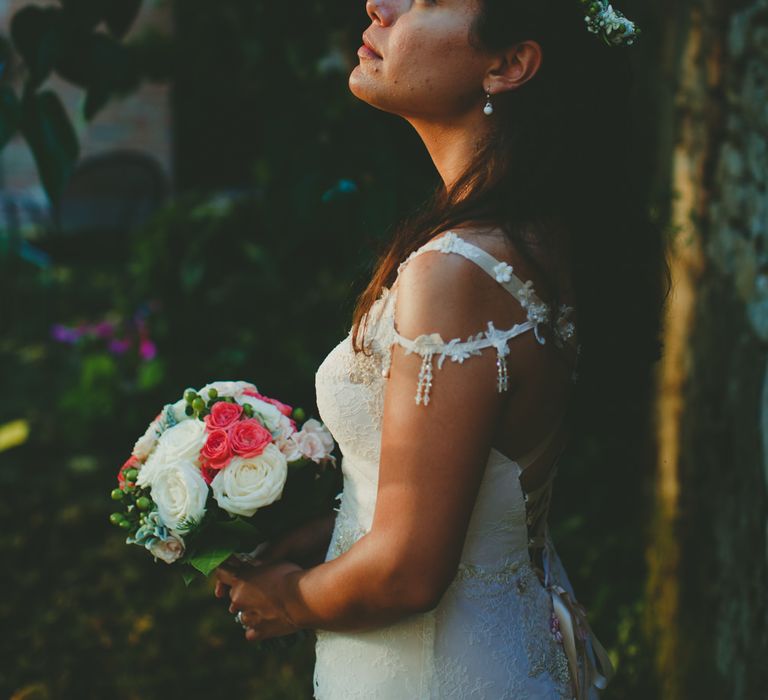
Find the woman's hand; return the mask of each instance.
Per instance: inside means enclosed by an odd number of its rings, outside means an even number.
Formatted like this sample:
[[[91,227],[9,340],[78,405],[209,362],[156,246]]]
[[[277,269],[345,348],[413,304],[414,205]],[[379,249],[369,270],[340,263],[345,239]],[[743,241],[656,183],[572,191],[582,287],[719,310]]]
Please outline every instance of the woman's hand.
[[[281,600],[281,592],[282,584],[286,576],[302,569],[290,561],[256,566],[242,566],[235,570],[221,565],[214,572],[217,579],[216,596],[222,598],[228,593],[230,600],[229,612],[235,614],[240,610],[243,624],[248,628],[245,634],[247,640],[254,641],[292,634],[300,629],[290,619]]]

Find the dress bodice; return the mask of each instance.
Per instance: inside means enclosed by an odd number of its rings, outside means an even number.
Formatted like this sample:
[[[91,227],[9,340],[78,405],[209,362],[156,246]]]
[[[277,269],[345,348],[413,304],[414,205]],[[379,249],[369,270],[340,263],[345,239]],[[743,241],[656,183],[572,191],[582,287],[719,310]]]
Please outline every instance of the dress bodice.
[[[555,434],[555,429],[535,448],[515,461],[490,447],[481,484],[470,521],[456,577],[436,609],[377,631],[352,634],[318,631],[315,693],[322,700],[419,698],[434,700],[477,698],[589,698],[606,680],[595,668],[592,635],[553,546],[545,523],[555,468],[544,486],[527,495],[520,484],[520,473],[544,451]],[[438,371],[445,359],[463,363],[486,347],[497,349],[498,391],[506,390],[504,361],[514,338],[529,330],[538,334],[540,323],[555,324],[560,342],[569,342],[575,334],[565,306],[556,317],[536,296],[531,284],[515,278],[511,266],[494,259],[487,252],[449,232],[413,253],[400,267],[427,250],[461,254],[480,265],[521,302],[528,312],[528,321],[507,330],[488,329],[466,340],[444,341],[437,333],[406,339],[395,330],[394,315],[397,284],[384,289],[368,313],[364,343],[367,352],[354,352],[351,332],[328,354],[315,375],[319,415],[340,446],[344,486],[327,559],[335,558],[350,547],[371,528],[376,504],[384,399],[393,343],[423,357],[416,402],[427,407],[435,357]],[[333,670],[344,657],[354,657],[363,664],[346,667],[347,679]],[[544,568],[534,565],[533,548],[543,552]],[[465,649],[468,637],[477,641],[476,657]],[[598,644],[603,669],[610,673],[610,664]],[[381,658],[366,656],[374,648]]]

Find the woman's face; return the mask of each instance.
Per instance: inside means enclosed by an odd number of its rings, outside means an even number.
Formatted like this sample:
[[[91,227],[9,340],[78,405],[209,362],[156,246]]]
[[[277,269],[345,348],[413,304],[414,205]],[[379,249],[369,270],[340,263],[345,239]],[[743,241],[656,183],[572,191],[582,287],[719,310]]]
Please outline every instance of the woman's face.
[[[470,28],[480,9],[480,0],[368,0],[365,7],[373,23],[364,33],[365,45],[359,51],[359,63],[351,73],[349,81],[350,89],[355,96],[377,108],[411,119],[450,123],[457,121],[470,110],[481,110],[484,97],[484,79],[492,58],[469,45]]]

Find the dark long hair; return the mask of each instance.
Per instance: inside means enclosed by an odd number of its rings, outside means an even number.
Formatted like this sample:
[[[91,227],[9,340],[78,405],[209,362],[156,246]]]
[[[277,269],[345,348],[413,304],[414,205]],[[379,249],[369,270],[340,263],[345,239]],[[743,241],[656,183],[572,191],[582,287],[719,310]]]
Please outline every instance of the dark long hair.
[[[537,74],[521,88],[494,97],[494,132],[463,175],[449,190],[441,185],[427,203],[411,217],[400,224],[378,258],[371,281],[359,297],[353,316],[354,351],[363,351],[357,335],[367,313],[383,287],[393,284],[399,264],[412,252],[439,233],[464,224],[489,224],[501,228],[518,251],[546,282],[537,292],[553,306],[559,303],[555,250],[562,250],[562,231],[569,232],[566,250],[578,319],[578,335],[582,348],[579,366],[580,386],[614,391],[618,380],[626,391],[647,385],[649,368],[660,355],[659,333],[661,310],[669,291],[669,271],[659,230],[650,224],[642,191],[634,179],[632,155],[633,129],[631,102],[633,79],[627,47],[609,47],[585,28],[583,11],[578,0],[480,0],[480,12],[471,28],[470,41],[480,49],[502,50],[524,40],[535,40],[542,46],[543,62]],[[537,259],[528,241],[532,236],[545,255]],[[611,368],[617,368],[621,376],[611,376]]]

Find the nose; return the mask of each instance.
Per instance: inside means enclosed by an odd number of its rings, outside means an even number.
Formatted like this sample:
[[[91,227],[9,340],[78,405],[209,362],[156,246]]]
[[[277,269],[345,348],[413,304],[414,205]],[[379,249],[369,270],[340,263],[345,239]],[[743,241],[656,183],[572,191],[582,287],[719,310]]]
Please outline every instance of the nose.
[[[393,22],[395,17],[395,9],[391,0],[367,0],[366,5],[366,11],[372,21],[377,22],[383,26],[387,26]]]

